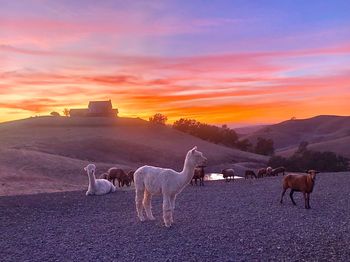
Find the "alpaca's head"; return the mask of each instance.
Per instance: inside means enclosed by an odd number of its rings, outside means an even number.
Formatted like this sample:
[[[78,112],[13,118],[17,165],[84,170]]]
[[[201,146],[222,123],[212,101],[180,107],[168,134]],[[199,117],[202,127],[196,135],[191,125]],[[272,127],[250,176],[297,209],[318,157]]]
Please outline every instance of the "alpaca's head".
[[[203,156],[203,153],[199,151],[197,151],[197,147],[195,146],[194,148],[189,151],[188,152],[186,157],[187,161],[188,161],[194,165],[195,166],[204,166],[206,164],[207,160],[207,158]]]
[[[84,166],[84,170],[89,174],[95,174],[96,168],[97,167],[93,164],[88,164],[85,168]]]

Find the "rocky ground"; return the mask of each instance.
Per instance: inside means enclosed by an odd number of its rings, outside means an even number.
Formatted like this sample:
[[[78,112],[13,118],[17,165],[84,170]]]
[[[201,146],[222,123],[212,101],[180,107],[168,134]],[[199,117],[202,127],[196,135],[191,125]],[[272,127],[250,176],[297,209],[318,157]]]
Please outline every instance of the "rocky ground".
[[[210,181],[203,187],[189,186],[178,196],[175,213],[175,225],[169,229],[162,226],[161,213],[161,197],[154,197],[153,208],[157,221],[142,222],[137,221],[134,206],[134,192],[130,190],[99,197],[86,197],[84,191],[4,197],[0,197],[0,253],[1,261],[226,261],[262,261],[279,260],[288,261],[350,261],[350,173],[335,173],[333,174],[319,174],[314,191],[311,196],[311,210],[304,210],[302,194],[295,192],[295,199],[298,205],[293,206],[287,193],[283,205],[279,204],[282,177],[267,178],[256,180],[241,180],[228,183],[221,181]]]

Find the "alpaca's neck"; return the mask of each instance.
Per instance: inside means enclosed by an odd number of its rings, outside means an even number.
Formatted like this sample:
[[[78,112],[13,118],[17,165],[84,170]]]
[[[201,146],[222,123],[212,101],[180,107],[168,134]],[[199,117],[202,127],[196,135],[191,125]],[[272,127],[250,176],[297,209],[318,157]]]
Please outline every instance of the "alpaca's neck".
[[[89,173],[91,172],[88,172],[89,181],[89,185],[90,189],[94,190],[96,188],[96,184],[95,177],[93,172]]]
[[[196,166],[195,165],[195,164],[190,161],[189,160],[187,156],[184,163],[183,171],[182,169],[181,175],[180,188],[181,189],[189,183],[193,177],[194,171]]]

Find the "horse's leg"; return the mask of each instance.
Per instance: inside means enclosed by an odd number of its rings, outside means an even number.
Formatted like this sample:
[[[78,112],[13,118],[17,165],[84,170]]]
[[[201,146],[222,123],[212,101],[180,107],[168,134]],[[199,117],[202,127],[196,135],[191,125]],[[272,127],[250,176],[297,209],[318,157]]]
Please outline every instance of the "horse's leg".
[[[155,220],[154,216],[153,216],[152,212],[151,208],[152,209],[151,203],[152,195],[149,191],[145,190],[144,193],[143,204],[144,210],[145,208],[147,218],[151,220]]]
[[[163,219],[166,227],[170,227],[171,226],[171,222],[172,210],[170,196],[165,194],[163,194]]]
[[[145,218],[143,214],[143,207],[142,200],[143,202],[144,193],[145,189],[143,184],[142,187],[135,186],[135,197],[136,209],[138,217],[140,220],[141,221],[145,221]]]

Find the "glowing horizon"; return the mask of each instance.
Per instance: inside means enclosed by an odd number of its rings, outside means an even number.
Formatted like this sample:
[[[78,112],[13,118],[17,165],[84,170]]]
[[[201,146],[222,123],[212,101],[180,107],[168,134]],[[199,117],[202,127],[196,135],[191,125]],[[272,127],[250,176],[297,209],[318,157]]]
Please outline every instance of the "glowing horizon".
[[[212,3],[172,1],[137,1],[130,3],[122,1],[104,1],[98,5],[93,1],[57,1],[35,0],[18,3],[12,1],[0,0],[0,115],[0,122],[38,115],[47,115],[52,111],[62,112],[64,108],[85,108],[90,100],[111,100],[122,116],[147,118],[156,113],[162,113],[168,116],[170,123],[182,117],[214,124],[236,124],[273,123],[293,118],[304,118],[320,115],[350,115],[348,103],[350,99],[350,16],[348,12],[350,5],[348,1],[333,1],[328,3],[287,1],[279,2],[252,3],[237,1],[216,1]]]

